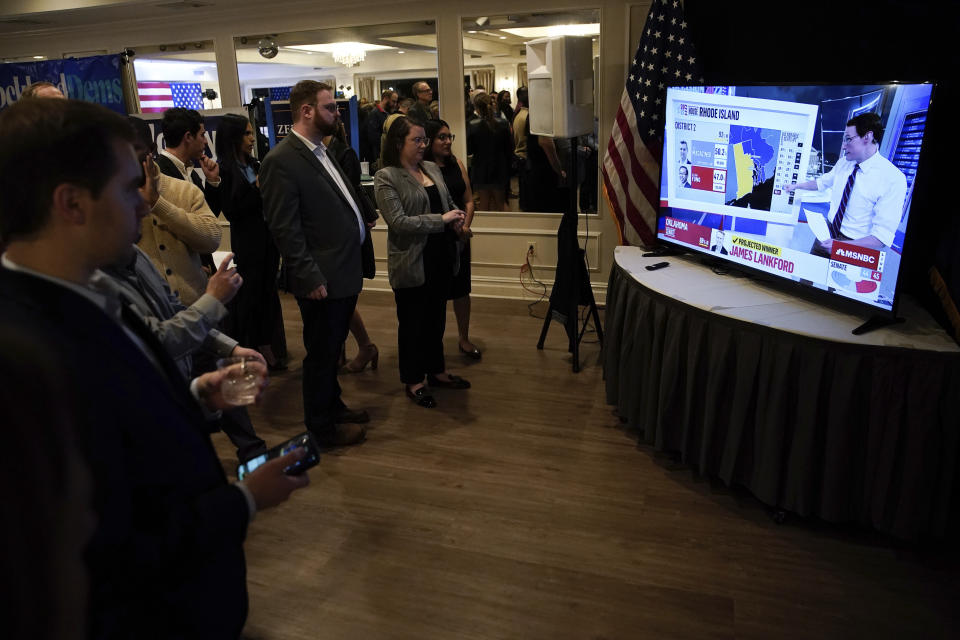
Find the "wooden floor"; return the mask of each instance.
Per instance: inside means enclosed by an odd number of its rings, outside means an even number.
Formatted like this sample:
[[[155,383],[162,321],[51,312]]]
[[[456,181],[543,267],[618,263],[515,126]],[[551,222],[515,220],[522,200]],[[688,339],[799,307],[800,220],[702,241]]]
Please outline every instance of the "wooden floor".
[[[279,508],[257,515],[246,542],[251,610],[245,633],[246,639],[343,638],[451,639],[778,638],[960,638],[957,565],[940,551],[897,548],[870,533],[795,520],[776,526],[761,505],[745,493],[709,482],[636,442],[605,405],[598,344],[584,344],[585,370],[573,375],[561,326],[552,325],[544,351],[534,348],[541,325],[522,302],[475,299],[472,333],[485,355],[476,364],[457,355],[455,323],[450,310],[446,343],[449,369],[473,381],[471,391],[437,391],[438,409],[417,408],[403,394],[397,369],[396,322],[392,295],[366,291],[359,302],[363,317],[381,353],[379,370],[340,376],[347,404],[371,412],[370,436],[365,444],[327,455],[311,473],[311,484]],[[271,446],[302,431],[300,360],[303,355],[299,314],[291,297],[283,300],[292,364],[290,370],[274,377],[263,404],[252,412],[258,430]],[[233,470],[235,452],[219,433],[214,439],[224,464]]]

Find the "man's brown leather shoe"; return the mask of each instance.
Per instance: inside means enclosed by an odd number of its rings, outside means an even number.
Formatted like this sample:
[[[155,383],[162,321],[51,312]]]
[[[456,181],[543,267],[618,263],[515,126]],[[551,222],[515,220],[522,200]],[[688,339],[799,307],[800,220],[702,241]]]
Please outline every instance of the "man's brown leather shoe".
[[[364,423],[369,422],[369,416],[367,412],[363,410],[352,410],[346,407],[342,408],[336,416],[335,421],[337,424],[350,423]]]
[[[328,444],[331,446],[347,446],[357,444],[365,440],[366,432],[366,428],[356,424],[336,424],[333,436]]]

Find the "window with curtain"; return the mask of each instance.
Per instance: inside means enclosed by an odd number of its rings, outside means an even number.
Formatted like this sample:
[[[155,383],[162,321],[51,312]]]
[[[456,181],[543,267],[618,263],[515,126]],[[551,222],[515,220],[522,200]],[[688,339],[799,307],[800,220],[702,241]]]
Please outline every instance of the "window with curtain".
[[[491,92],[495,90],[495,72],[493,68],[471,69],[471,89],[475,90],[481,87],[487,92]]]
[[[358,96],[361,101],[374,102],[380,97],[376,89],[376,80],[375,76],[355,76],[355,84]]]

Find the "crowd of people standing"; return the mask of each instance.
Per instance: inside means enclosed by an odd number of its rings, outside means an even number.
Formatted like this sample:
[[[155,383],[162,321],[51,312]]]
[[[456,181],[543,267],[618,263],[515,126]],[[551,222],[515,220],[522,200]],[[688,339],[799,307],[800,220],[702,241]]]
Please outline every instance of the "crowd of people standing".
[[[513,209],[509,200],[516,199],[516,209],[533,212],[565,212],[569,206],[570,190],[568,175],[571,161],[578,163],[577,181],[578,203],[581,212],[595,212],[597,207],[597,176],[598,156],[595,132],[578,138],[575,145],[568,139],[533,135],[530,130],[528,90],[524,87],[517,88],[515,104],[510,91],[502,90],[494,94],[479,86],[471,90],[465,87],[466,164],[479,211],[508,211]],[[402,98],[392,89],[384,90],[379,100],[362,105],[360,111],[360,159],[368,162],[374,170],[379,168],[387,132],[395,119],[407,114],[424,123],[439,118],[437,101],[432,99],[433,91],[425,81],[413,85],[411,97]]]
[[[57,476],[21,496],[8,495],[24,532],[43,532],[30,539],[36,558],[54,548],[64,555],[36,568],[49,574],[65,566],[78,578],[59,589],[48,637],[123,637],[149,620],[156,637],[238,637],[248,611],[242,543],[254,514],[284,501],[309,478],[284,471],[304,454],[299,450],[263,464],[238,482],[228,482],[208,436],[219,428],[231,438],[241,462],[267,452],[245,409],[226,399],[221,357],[242,357],[262,379],[255,393],[263,392],[269,372],[289,367],[277,275],[281,261],[303,322],[302,388],[305,426],[322,448],[344,447],[364,442],[369,414],[343,400],[337,374],[377,367],[380,353],[368,334],[357,306],[364,280],[376,276],[371,233],[381,215],[387,226],[387,270],[396,305],[400,381],[412,403],[427,409],[438,406],[434,389],[468,390],[472,383],[450,370],[443,348],[448,300],[453,300],[460,356],[479,361],[483,353],[470,339],[471,239],[475,209],[503,209],[517,157],[532,157],[523,88],[514,114],[509,95],[477,94],[466,133],[469,162],[452,154],[454,134],[440,116],[428,82],[417,82],[409,99],[388,90],[366,118],[359,150],[347,144],[332,86],[306,79],[291,89],[292,131],[259,161],[253,154],[257,131],[246,117],[229,113],[219,118],[213,161],[202,115],[189,109],[170,108],[155,125],[81,101],[67,100],[42,82],[0,116],[0,310],[0,371],[21,370],[21,353],[31,352],[29,376],[1,390],[13,401],[7,415],[11,438],[27,458],[6,470],[10,480],[23,470],[55,469]],[[35,609],[30,600],[46,588],[45,574],[32,581],[8,623],[16,633]],[[221,243],[220,212],[229,220],[232,253],[216,265],[211,256]],[[36,400],[35,382],[57,394],[62,408]],[[364,194],[362,161],[373,163],[373,201]],[[346,363],[344,345],[352,332],[359,355]],[[91,161],[79,162],[64,149],[82,149]],[[529,187],[535,171],[521,171],[521,185]],[[7,553],[3,568],[24,568]],[[164,135],[165,149],[157,150],[157,126]],[[59,509],[52,526],[46,505]]]

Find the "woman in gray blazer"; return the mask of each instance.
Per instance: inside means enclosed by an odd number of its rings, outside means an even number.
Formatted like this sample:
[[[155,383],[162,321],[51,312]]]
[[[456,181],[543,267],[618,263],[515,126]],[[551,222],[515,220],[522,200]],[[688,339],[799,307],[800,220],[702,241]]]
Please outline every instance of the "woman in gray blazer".
[[[431,386],[458,389],[470,388],[469,382],[446,371],[442,344],[445,327],[446,302],[454,276],[458,269],[457,233],[462,226],[465,214],[453,202],[435,163],[423,161],[423,154],[430,142],[422,125],[405,117],[395,119],[387,134],[382,161],[385,167],[375,174],[375,195],[378,207],[388,226],[388,271],[397,306],[400,375],[408,397],[422,407],[433,408],[437,404],[424,382],[425,377]]]

